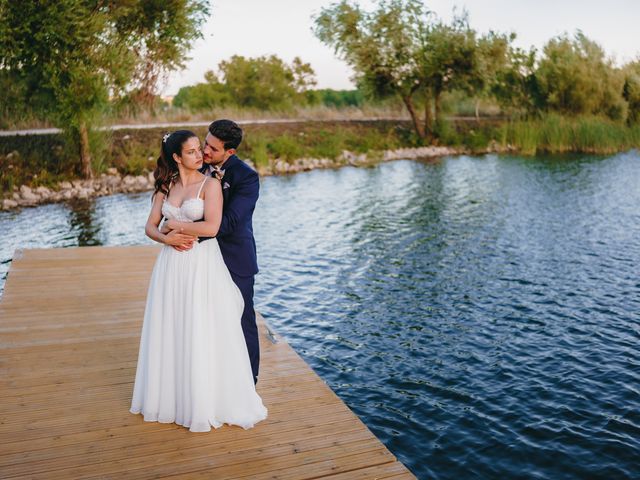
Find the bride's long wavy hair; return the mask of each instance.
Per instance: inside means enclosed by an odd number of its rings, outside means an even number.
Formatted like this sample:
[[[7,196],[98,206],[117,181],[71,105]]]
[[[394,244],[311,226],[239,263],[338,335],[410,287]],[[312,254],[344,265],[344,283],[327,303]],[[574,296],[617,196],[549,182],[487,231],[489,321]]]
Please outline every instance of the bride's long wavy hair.
[[[190,130],[178,130],[171,133],[167,133],[162,140],[160,154],[157,160],[157,166],[153,173],[155,181],[153,197],[159,192],[168,195],[171,182],[175,180],[179,173],[178,166],[173,156],[175,154],[181,157],[183,144],[189,139],[198,136]]]

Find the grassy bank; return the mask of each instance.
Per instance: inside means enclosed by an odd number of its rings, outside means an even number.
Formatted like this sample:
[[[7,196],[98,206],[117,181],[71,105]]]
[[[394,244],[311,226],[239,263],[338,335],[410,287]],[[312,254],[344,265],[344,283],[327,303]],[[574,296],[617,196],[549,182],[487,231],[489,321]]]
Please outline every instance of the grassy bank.
[[[239,156],[252,159],[256,165],[264,165],[276,158],[290,161],[304,157],[336,159],[344,150],[360,153],[370,151],[416,146],[421,143],[414,137],[409,121],[385,121],[367,122],[354,120],[321,122],[307,121],[282,124],[256,124],[244,126],[245,138],[238,152]],[[44,135],[0,137],[0,196],[4,195],[21,185],[54,187],[58,182],[77,178],[78,153],[66,147],[63,136],[59,134]],[[95,134],[92,140],[95,146],[94,171],[98,176],[112,166],[123,174],[137,175],[154,169],[159,152],[162,137],[167,131],[166,127],[145,129],[126,129]],[[206,127],[190,128],[203,139],[206,133]]]
[[[508,121],[495,119],[447,121],[437,125],[437,138],[432,143],[461,148],[471,153],[510,148],[522,154],[578,152],[607,154],[640,147],[640,127],[629,127],[606,120],[592,117],[572,119],[551,115],[541,119],[524,121]],[[423,146],[425,142],[417,138],[409,121],[400,120],[358,121],[302,121],[294,123],[245,125],[245,139],[239,151],[241,157],[251,159],[258,166],[266,166],[275,159],[291,162],[300,158],[327,158],[335,160],[345,150],[356,153],[371,152]],[[62,134],[0,137],[0,197],[21,185],[54,187],[58,182],[77,178],[78,153],[66,147]],[[93,134],[92,142],[96,152],[93,168],[97,175],[114,166],[122,174],[137,175],[154,169],[165,128],[127,129]],[[206,126],[193,129],[202,139],[206,133]]]

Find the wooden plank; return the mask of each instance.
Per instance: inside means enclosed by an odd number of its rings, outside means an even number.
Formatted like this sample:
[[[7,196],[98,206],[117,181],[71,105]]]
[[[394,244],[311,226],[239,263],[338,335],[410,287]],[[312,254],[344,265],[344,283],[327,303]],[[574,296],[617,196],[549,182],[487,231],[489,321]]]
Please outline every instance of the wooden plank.
[[[74,434],[49,436],[34,440],[9,442],[4,444],[0,458],[0,465],[8,465],[20,462],[28,458],[39,459],[45,459],[57,455],[68,447],[72,447],[76,453],[99,446],[100,450],[104,450],[127,446],[131,443],[130,435],[137,435],[146,429],[146,424],[127,427],[119,427],[100,430],[95,430]],[[249,436],[253,439],[294,431],[307,430],[337,423],[347,425],[352,419],[347,411],[335,413],[332,403],[315,407],[310,415],[308,408],[298,409],[287,412],[286,419],[270,421],[258,432],[254,432]],[[170,441],[175,439],[176,426],[172,424],[158,424],[165,426],[136,439],[136,445],[148,444],[158,441]],[[242,431],[235,428],[233,433],[224,436],[214,435],[207,439],[207,443],[227,442],[247,435]]]
[[[351,470],[323,477],[328,480],[367,480],[376,479],[378,480],[392,478],[413,478],[412,474],[407,475],[407,472],[403,465],[398,462],[394,462],[370,467],[361,468],[356,470]]]
[[[247,434],[241,439],[230,441],[213,443],[205,442],[196,435],[181,435],[181,440],[179,444],[162,438],[154,438],[152,443],[131,444],[104,450],[99,444],[92,448],[84,448],[81,454],[76,448],[55,451],[60,455],[50,455],[45,458],[31,458],[25,462],[19,461],[2,467],[7,476],[44,473],[50,474],[55,471],[65,469],[70,463],[77,469],[80,476],[91,474],[96,464],[104,464],[101,468],[102,473],[114,474],[120,471],[119,466],[107,467],[106,464],[115,464],[122,459],[128,459],[127,469],[143,468],[147,469],[183,457],[186,449],[191,459],[203,454],[207,459],[218,458],[229,464],[230,458],[225,458],[233,452],[241,462],[243,456],[245,461],[256,455],[273,457],[282,452],[288,452],[291,448],[292,443],[285,434],[278,436],[261,436],[261,442],[257,443],[251,435]],[[311,449],[332,443],[331,434],[340,426],[335,424],[315,426],[305,430],[305,437],[295,442],[301,448]],[[344,443],[359,441],[375,441],[367,432],[352,425],[339,436]],[[174,434],[169,438],[176,438],[175,431],[167,431]]]
[[[20,251],[11,266],[0,308],[0,478],[212,478],[291,479],[318,478],[414,478],[330,389],[281,338],[275,345],[268,338],[266,325],[260,316],[261,372],[258,390],[269,410],[269,418],[249,431],[227,426],[206,434],[195,434],[175,424],[144,422],[141,416],[128,413],[133,385],[148,279],[159,248],[151,247],[95,247]],[[49,288],[43,288],[42,278],[46,278]]]

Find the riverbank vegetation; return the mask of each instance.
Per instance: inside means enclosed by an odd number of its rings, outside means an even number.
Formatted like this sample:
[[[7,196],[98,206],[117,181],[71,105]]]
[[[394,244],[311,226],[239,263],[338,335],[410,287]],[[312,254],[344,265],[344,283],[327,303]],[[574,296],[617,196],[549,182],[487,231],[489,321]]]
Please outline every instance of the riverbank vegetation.
[[[388,150],[417,145],[407,121],[348,121],[302,122],[280,124],[276,123],[244,125],[245,138],[239,150],[239,155],[252,161],[256,167],[263,168],[278,160],[291,163],[301,158],[310,158],[336,160],[345,151],[360,153]],[[0,197],[10,194],[21,185],[54,187],[60,182],[77,178],[76,164],[70,160],[74,154],[69,151],[63,134],[49,134],[45,135],[0,137]],[[102,133],[101,148],[95,148],[100,155],[94,156],[94,169],[96,177],[113,167],[123,175],[141,175],[155,168],[162,137],[167,130],[163,128],[125,129]],[[206,134],[206,126],[190,128],[203,139]]]
[[[500,118],[465,118],[448,121],[436,126],[439,139],[430,144],[454,147],[457,151],[472,154],[491,152],[517,152],[524,154],[577,152],[607,154],[638,147],[640,143],[640,126],[626,126],[617,122],[596,117],[565,117],[555,114],[536,119],[507,121]],[[347,163],[345,154],[367,154],[370,159],[383,158],[384,152],[397,149],[422,147],[426,144],[416,135],[410,119],[398,120],[301,121],[292,123],[265,123],[244,125],[245,139],[239,150],[240,156],[251,161],[260,170],[273,170],[275,163],[295,164],[302,159],[323,159],[332,161],[331,166]],[[21,185],[55,188],[58,183],[78,178],[73,152],[62,134],[0,137],[0,198],[8,196]],[[154,169],[159,150],[159,141],[167,128],[124,129],[100,133],[95,139],[93,167],[96,177],[114,168],[122,175],[143,175]],[[203,139],[207,127],[190,127]]]
[[[526,120],[521,120],[505,123],[501,130],[502,136],[499,140],[501,144],[511,146],[520,153],[526,155],[534,155],[538,153],[564,153],[568,152],[585,153],[610,154],[640,147],[640,123],[629,126],[609,119],[590,116],[568,117],[555,114],[550,114],[542,117]]]
[[[600,46],[581,32],[551,38],[541,50],[516,48],[514,33],[477,33],[464,11],[446,23],[417,0],[380,0],[371,11],[361,8],[356,2],[344,0],[321,10],[314,19],[315,35],[353,68],[356,89],[340,91],[316,88],[314,69],[301,56],[288,63],[275,55],[252,58],[236,55],[212,67],[200,83],[182,88],[172,99],[161,98],[157,92],[167,72],[181,68],[209,10],[208,2],[194,0],[146,8],[146,2],[133,1],[126,9],[99,4],[92,9],[77,0],[66,0],[45,8],[20,8],[7,0],[0,0],[0,129],[60,126],[64,135],[0,138],[0,187],[5,191],[20,183],[47,183],[63,177],[98,175],[112,166],[127,174],[152,168],[162,129],[109,131],[104,125],[167,122],[175,125],[224,117],[239,119],[294,118],[302,122],[271,127],[248,126],[243,154],[261,164],[276,160],[292,161],[296,156],[334,158],[344,150],[358,151],[446,144],[474,152],[511,149],[526,154],[569,151],[607,153],[640,147],[640,59],[618,66]],[[355,131],[341,120],[373,119],[394,119],[402,127],[384,131],[385,121],[361,123]],[[167,32],[160,39],[151,34],[155,31]]]

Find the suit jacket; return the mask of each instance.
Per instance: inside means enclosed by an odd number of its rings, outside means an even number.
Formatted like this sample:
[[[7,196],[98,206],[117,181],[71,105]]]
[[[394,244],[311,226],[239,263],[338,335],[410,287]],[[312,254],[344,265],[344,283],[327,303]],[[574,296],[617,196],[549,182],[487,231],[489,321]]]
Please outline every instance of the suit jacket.
[[[237,276],[246,277],[255,275],[258,271],[256,248],[252,224],[252,217],[259,194],[259,176],[253,169],[235,155],[226,160],[222,167],[224,175],[221,181],[224,202],[220,228],[216,237],[218,241],[225,263],[230,271]],[[208,165],[204,165],[203,171],[208,173]]]

